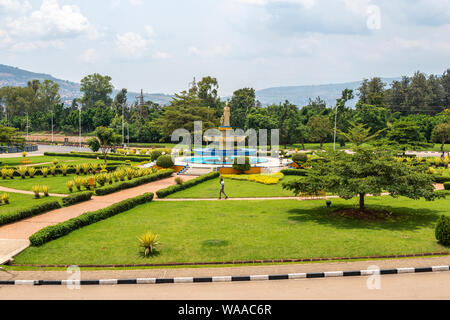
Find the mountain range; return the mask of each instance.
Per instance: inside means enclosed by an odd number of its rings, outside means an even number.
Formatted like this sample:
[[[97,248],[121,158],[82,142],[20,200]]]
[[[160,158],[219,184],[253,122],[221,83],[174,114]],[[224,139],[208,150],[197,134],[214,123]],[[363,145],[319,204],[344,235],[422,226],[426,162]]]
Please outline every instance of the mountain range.
[[[363,81],[356,81],[343,83],[318,85],[290,86],[269,88],[256,91],[256,97],[263,105],[276,104],[288,100],[299,107],[307,105],[310,98],[314,99],[318,96],[327,103],[328,106],[333,106],[343,90],[347,88],[356,91],[360,86]],[[63,100],[67,102],[81,96],[79,83],[58,79],[48,74],[36,73],[5,65],[0,64],[0,87],[7,86],[26,86],[28,81],[36,79],[41,81],[46,80],[52,80],[60,85],[60,94]],[[173,96],[161,93],[144,93],[144,100],[149,100],[164,105],[169,103]],[[132,92],[128,92],[128,102],[136,101],[136,97],[141,93]],[[392,81],[402,79],[401,78],[381,78],[384,82],[390,85]],[[357,100],[356,98],[348,103],[353,107]],[[114,90],[114,96],[119,90]]]

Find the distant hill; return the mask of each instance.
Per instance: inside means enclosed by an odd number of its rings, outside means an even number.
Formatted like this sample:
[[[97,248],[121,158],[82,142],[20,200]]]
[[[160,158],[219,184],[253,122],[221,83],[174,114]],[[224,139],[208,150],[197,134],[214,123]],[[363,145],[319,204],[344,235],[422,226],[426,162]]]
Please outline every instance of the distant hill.
[[[347,88],[356,91],[360,86],[362,81],[335,84],[315,85],[280,87],[269,88],[256,91],[256,97],[263,105],[276,104],[281,103],[287,100],[300,107],[307,105],[309,98],[314,99],[319,96],[326,102],[328,106],[333,106],[343,90]],[[13,67],[0,64],[0,87],[7,86],[26,86],[28,81],[36,79],[41,81],[46,80],[50,80],[54,81],[60,85],[60,95],[64,101],[69,101],[81,96],[80,91],[80,84],[64,80],[59,79],[47,74],[35,73]],[[144,101],[152,101],[164,105],[169,103],[173,96],[160,93],[149,94],[144,92]],[[133,92],[129,92],[127,97],[129,103],[135,102],[139,93]],[[383,81],[389,85],[395,80],[399,80],[402,78],[382,78]],[[349,106],[354,106],[357,100],[349,101]],[[115,89],[113,95],[119,92]]]
[[[300,86],[278,87],[270,88],[256,91],[256,98],[264,105],[276,104],[284,102],[286,100],[300,107],[307,105],[310,98],[314,100],[318,96],[327,103],[328,106],[334,106],[337,99],[341,97],[341,94],[344,89],[353,89],[356,97],[357,90],[361,85],[363,81],[355,81],[357,82],[340,83],[336,84],[314,85]],[[382,78],[382,81],[390,85],[395,80],[401,80],[400,76],[399,78]],[[353,107],[359,99],[356,98],[347,104]]]
[[[60,85],[60,94],[63,101],[69,101],[81,96],[80,89],[80,84],[64,80],[58,79],[48,74],[36,73],[5,65],[0,64],[0,87],[9,86],[26,86],[29,80],[38,80],[42,81],[47,80],[52,80]],[[169,95],[156,93],[157,94],[152,94],[144,93],[144,99],[152,101],[161,104],[168,104],[173,97]],[[137,97],[140,93],[133,92],[129,92],[127,97],[129,102],[135,102]],[[118,90],[114,90],[113,95],[117,94]]]

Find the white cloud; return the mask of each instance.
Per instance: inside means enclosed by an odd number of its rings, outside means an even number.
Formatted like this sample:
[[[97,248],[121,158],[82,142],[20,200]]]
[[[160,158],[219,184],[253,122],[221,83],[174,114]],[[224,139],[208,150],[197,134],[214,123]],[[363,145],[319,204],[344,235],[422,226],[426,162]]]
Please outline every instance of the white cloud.
[[[150,41],[139,34],[134,32],[128,32],[123,34],[117,34],[115,43],[118,49],[123,55],[136,58],[144,55],[148,48]]]
[[[5,13],[23,13],[31,9],[31,5],[28,1],[10,0],[0,0],[0,14]]]
[[[9,32],[14,36],[38,38],[57,38],[78,35],[89,29],[89,23],[86,17],[82,14],[77,6],[69,5],[60,6],[57,0],[43,0],[42,4],[39,10],[34,11],[29,15],[13,20],[8,23]]]
[[[153,58],[158,59],[166,59],[170,57],[169,53],[163,52],[158,51],[156,52],[152,55]]]
[[[231,51],[231,46],[227,44],[228,45],[218,45],[208,48],[204,49],[200,49],[195,46],[192,46],[188,48],[188,53],[193,56],[196,56],[204,58],[212,58],[220,56],[225,57],[223,56],[228,56],[228,55]]]
[[[302,6],[306,8],[311,8],[315,6],[317,1],[313,0],[231,0],[234,2],[238,3],[254,5],[258,5],[263,6],[272,3],[284,3],[297,4]]]
[[[81,60],[86,63],[93,64],[91,63],[96,63],[99,59],[99,55],[98,55],[96,50],[94,49],[87,49],[80,57]]]

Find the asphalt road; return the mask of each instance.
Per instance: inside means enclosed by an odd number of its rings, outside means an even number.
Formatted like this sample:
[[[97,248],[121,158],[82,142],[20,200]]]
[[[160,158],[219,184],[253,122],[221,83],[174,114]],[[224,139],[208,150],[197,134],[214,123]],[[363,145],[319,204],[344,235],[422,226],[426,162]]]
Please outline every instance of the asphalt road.
[[[380,289],[367,289],[368,277],[339,278],[293,280],[234,283],[184,284],[150,285],[95,286],[72,290],[65,287],[30,287],[26,286],[0,287],[0,299],[13,300],[22,299],[29,300],[40,299],[61,300],[82,299],[95,300],[130,300],[244,300],[373,300],[410,299],[417,300],[439,299],[450,300],[450,272],[442,273],[390,275],[382,276],[380,282]],[[377,280],[370,282],[372,286],[377,284]]]

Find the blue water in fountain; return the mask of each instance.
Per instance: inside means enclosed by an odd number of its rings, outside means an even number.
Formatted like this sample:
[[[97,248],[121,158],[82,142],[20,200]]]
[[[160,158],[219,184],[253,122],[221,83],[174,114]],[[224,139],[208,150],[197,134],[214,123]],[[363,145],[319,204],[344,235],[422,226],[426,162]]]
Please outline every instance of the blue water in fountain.
[[[236,156],[230,157],[229,156],[229,160],[225,162],[221,161],[220,157],[216,156],[197,156],[195,157],[187,158],[186,160],[188,163],[201,164],[226,165],[232,165],[234,161],[235,157]],[[257,164],[266,163],[270,160],[263,158],[253,157],[249,157],[250,163],[250,164],[254,165]]]

